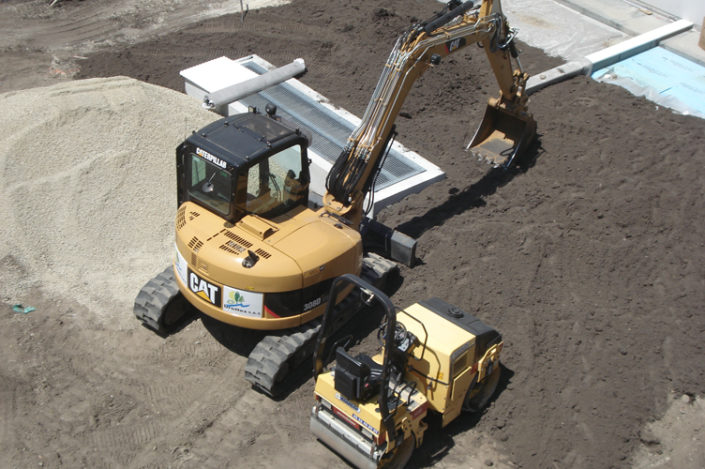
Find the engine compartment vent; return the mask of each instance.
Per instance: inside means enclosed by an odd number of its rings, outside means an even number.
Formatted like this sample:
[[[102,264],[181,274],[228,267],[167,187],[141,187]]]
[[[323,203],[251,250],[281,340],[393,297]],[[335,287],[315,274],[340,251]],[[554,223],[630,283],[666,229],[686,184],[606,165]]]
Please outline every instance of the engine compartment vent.
[[[189,240],[188,246],[192,251],[193,253],[197,253],[203,245],[203,242],[198,239],[198,238],[194,236],[190,241]]]
[[[271,257],[271,254],[268,252],[260,248],[259,248],[254,252],[258,255],[263,258],[268,259]]]
[[[223,250],[232,254],[241,254],[246,249],[244,248],[238,244],[232,241],[227,241],[226,243],[220,246],[219,245],[219,249]]]
[[[185,216],[185,207],[182,206],[177,212],[176,223],[176,230],[180,230],[184,227],[186,223]]]
[[[225,235],[233,241],[241,246],[245,249],[248,249],[252,247],[252,243],[234,233],[230,231],[225,231]]]
[[[186,208],[187,207],[183,206],[178,209],[176,217],[176,229],[181,230],[186,224]],[[192,221],[199,216],[200,216],[200,212],[190,211],[189,214],[189,221]]]

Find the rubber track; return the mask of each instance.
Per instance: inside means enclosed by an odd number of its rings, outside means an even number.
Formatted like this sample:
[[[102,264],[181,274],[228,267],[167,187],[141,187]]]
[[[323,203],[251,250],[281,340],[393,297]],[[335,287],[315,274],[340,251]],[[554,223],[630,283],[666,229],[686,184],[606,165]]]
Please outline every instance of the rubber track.
[[[164,314],[169,303],[180,293],[174,277],[173,267],[169,266],[162,272],[147,282],[136,297],[133,310],[137,318],[147,327],[162,335],[168,334],[168,326],[165,322]]]
[[[320,319],[316,319],[298,328],[292,333],[279,336],[272,335],[264,337],[250,353],[245,369],[245,379],[261,391],[273,397],[279,393],[278,385],[291,370],[302,363],[308,355],[312,354],[315,343],[315,339],[320,329],[321,324]]]
[[[312,356],[316,338],[320,329],[321,322],[318,318],[281,335],[270,335],[263,338],[255,347],[250,354],[245,368],[245,379],[257,389],[275,398],[279,392],[279,384],[283,382],[288,373],[300,365],[308,358]],[[371,254],[363,258],[363,266],[361,277],[372,284],[379,287],[385,282],[388,274],[398,267],[395,263],[377,255]],[[335,307],[333,318],[333,330],[337,330],[350,320],[359,309],[359,301],[350,295]]]

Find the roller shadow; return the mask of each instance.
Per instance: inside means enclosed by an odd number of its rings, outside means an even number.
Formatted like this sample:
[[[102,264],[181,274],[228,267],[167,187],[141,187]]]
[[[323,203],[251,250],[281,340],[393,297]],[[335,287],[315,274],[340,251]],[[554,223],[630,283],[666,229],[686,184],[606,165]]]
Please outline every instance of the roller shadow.
[[[475,413],[463,413],[443,429],[440,414],[429,414],[427,421],[429,427],[426,432],[422,446],[416,450],[407,468],[424,468],[434,466],[442,460],[455,445],[454,437],[475,427],[480,421],[495,401],[508,386],[515,373],[500,363],[502,373],[496,389],[487,405],[482,411]]]
[[[323,358],[324,364],[330,363],[334,358],[336,347],[341,346],[347,349],[359,344],[374,331],[379,328],[381,322],[385,315],[381,307],[377,305],[369,306],[361,303],[360,309],[345,325],[331,335],[328,339],[326,348],[323,352]],[[277,401],[283,400],[313,377],[313,353],[293,370],[279,388],[277,394],[273,399]],[[399,289],[403,282],[403,278],[398,272],[390,275],[381,291],[391,297]]]
[[[247,358],[259,342],[268,335],[283,335],[291,333],[292,329],[276,331],[260,331],[241,328],[223,323],[201,313],[197,313],[203,325],[213,338],[229,350],[237,354]],[[325,357],[339,345],[348,348],[360,342],[379,326],[384,315],[379,307],[370,307],[363,304],[359,311],[345,325],[329,337],[327,350],[323,352]],[[275,395],[270,397],[277,402],[285,399],[313,376],[313,356],[311,355],[299,364],[293,367],[283,382],[278,385]],[[389,276],[382,290],[389,296],[393,295],[403,283],[403,277],[397,272]]]

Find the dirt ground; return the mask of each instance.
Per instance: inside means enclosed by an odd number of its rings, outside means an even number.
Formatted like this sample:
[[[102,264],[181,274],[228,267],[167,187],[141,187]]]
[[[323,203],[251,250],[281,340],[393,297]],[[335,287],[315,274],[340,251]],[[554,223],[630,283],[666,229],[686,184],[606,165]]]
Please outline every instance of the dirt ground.
[[[413,467],[510,467],[541,468],[704,467],[705,321],[705,222],[698,216],[705,211],[705,120],[676,115],[626,91],[579,77],[534,94],[529,105],[538,123],[540,143],[516,169],[503,173],[472,159],[462,150],[496,88],[481,49],[473,49],[448,59],[414,86],[398,124],[399,140],[446,170],[447,179],[381,212],[380,220],[418,238],[418,265],[402,269],[402,280],[392,299],[401,306],[434,295],[465,308],[500,329],[505,339],[503,380],[495,400],[481,417],[463,416],[443,430],[434,420],[426,444],[414,455]],[[49,295],[39,287],[18,298],[4,295],[0,323],[0,467],[346,467],[343,462],[314,440],[307,429],[313,381],[304,381],[283,400],[275,402],[251,390],[243,378],[244,365],[258,335],[198,317],[164,340],[133,322],[129,328],[107,324],[77,298]],[[133,32],[155,19],[153,9],[103,18],[107,4],[127,5],[131,2],[68,1],[49,11],[46,2],[11,0],[0,3],[0,29],[17,40],[0,39],[0,92],[76,78],[124,75],[181,91],[179,70],[222,55],[236,58],[254,52],[278,66],[303,56],[310,70],[301,80],[339,105],[360,116],[397,34],[413,21],[431,15],[437,4],[422,0],[348,1],[299,0],[281,7],[250,11],[242,22],[238,11],[189,25],[164,19],[161,31],[123,36],[111,29],[116,18],[128,18]],[[524,45],[522,63],[533,74],[560,62]],[[75,18],[87,18],[93,39],[107,30],[108,45],[73,35]],[[33,275],[4,257],[0,268],[14,275]],[[133,313],[126,307],[110,311],[121,325]],[[14,302],[37,307],[27,315],[12,311]],[[182,1],[148,1],[181,12]],[[42,34],[30,41],[24,26]]]
[[[203,19],[216,17],[237,12],[237,20],[241,17],[241,4],[235,0],[114,0],[61,0],[50,8],[52,0],[1,0],[0,5],[0,49],[4,63],[0,72],[0,92],[46,85],[61,79],[70,78],[80,70],[80,62],[92,51],[116,49],[175,30]],[[242,3],[260,6],[283,4],[287,0],[254,0]]]

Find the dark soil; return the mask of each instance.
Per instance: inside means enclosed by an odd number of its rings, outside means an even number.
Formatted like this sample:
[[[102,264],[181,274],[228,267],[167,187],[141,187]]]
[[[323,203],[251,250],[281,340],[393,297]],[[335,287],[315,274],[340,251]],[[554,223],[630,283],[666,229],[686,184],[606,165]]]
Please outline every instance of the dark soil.
[[[380,220],[418,238],[420,263],[402,271],[404,280],[393,299],[399,306],[435,295],[467,309],[498,328],[505,337],[505,380],[497,399],[480,419],[461,418],[430,439],[415,463],[425,465],[443,461],[441,456],[462,445],[470,427],[500,442],[502,452],[518,467],[625,467],[640,441],[643,426],[664,414],[670,394],[705,395],[705,361],[702,356],[705,330],[705,222],[698,217],[705,212],[705,122],[696,118],[677,115],[621,89],[579,77],[546,89],[531,97],[530,108],[538,122],[539,144],[513,171],[494,170],[471,158],[462,149],[481,118],[487,98],[497,91],[482,49],[473,48],[451,57],[417,83],[404,108],[409,117],[398,119],[399,140],[445,170],[448,179],[383,211]],[[255,53],[278,66],[303,56],[310,71],[301,80],[350,112],[361,115],[397,34],[412,22],[433,13],[433,2],[390,0],[386,2],[298,0],[286,7],[248,12],[243,24],[238,15],[207,21],[153,41],[93,55],[81,63],[80,78],[122,75],[181,90],[180,70],[223,55],[233,58]],[[544,70],[559,62],[523,45],[522,63],[531,74]]]

